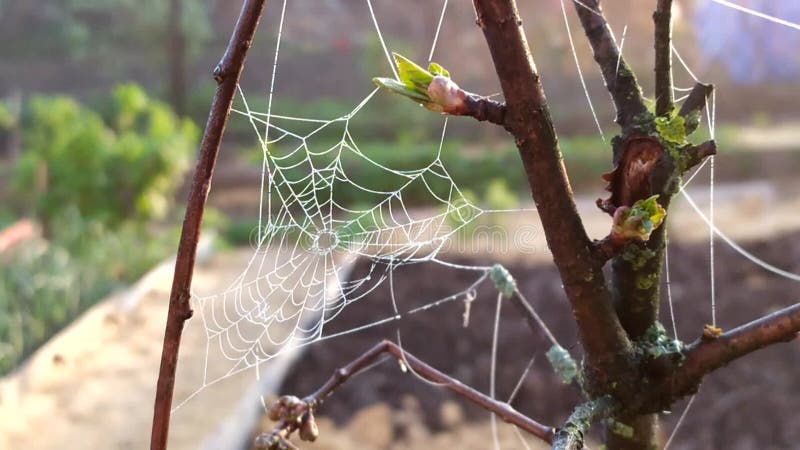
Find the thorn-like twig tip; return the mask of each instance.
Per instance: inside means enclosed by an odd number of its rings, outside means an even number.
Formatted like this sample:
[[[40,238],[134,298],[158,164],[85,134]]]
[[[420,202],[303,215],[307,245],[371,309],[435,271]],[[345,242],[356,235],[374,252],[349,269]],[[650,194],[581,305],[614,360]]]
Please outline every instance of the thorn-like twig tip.
[[[686,150],[686,168],[687,170],[698,165],[699,164],[708,157],[717,154],[717,146],[715,140],[712,139],[696,146],[691,147]]]

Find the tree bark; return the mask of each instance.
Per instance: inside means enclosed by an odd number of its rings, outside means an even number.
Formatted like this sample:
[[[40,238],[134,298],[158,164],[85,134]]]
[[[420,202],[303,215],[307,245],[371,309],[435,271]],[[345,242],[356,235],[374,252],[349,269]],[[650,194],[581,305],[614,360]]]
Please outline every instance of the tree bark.
[[[579,328],[586,359],[587,379],[591,390],[603,391],[612,390],[612,379],[625,379],[626,375],[633,373],[631,365],[632,347],[613,309],[602,271],[603,262],[597,259],[576,208],[541,83],[530,53],[515,2],[511,0],[475,0],[474,4],[478,17],[477,22],[485,35],[506,102],[505,127],[515,139],[546,237]]]
[[[604,443],[609,450],[656,450],[660,448],[657,440],[658,432],[658,416],[655,414],[647,414],[631,417],[621,416],[614,416],[608,421],[604,423],[603,431]],[[620,424],[624,427],[630,427],[626,430],[620,430],[616,424]],[[627,435],[628,431],[632,434]]]
[[[653,16],[655,28],[655,37],[654,41],[655,51],[655,62],[654,66],[655,76],[656,111],[656,115],[661,116],[666,116],[670,114],[674,106],[672,70],[671,68],[672,46],[672,0],[658,0],[657,7]]]

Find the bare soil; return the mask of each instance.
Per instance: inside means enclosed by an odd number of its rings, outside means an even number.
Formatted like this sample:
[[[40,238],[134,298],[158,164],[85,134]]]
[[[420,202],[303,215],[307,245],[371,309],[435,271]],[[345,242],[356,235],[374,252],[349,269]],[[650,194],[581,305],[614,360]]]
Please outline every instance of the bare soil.
[[[340,388],[320,409],[321,436],[317,443],[301,447],[319,449],[393,449],[430,448],[493,449],[488,417],[485,411],[401,371],[395,362],[387,361]],[[670,449],[798,449],[800,429],[796,413],[800,398],[800,342],[796,341],[759,351],[707,377]],[[399,321],[402,344],[408,351],[466,383],[488,393],[493,322],[496,294],[490,282],[482,286],[472,307],[468,328],[463,326],[464,303],[457,300]],[[513,407],[545,423],[559,425],[579,399],[575,389],[561,384],[550,368],[544,354],[549,345],[540,333],[532,333],[511,304],[503,303],[498,345],[497,397],[507,399],[531,358],[536,358],[533,369],[523,381]],[[799,300],[799,284],[764,271],[718,241],[716,276],[717,322],[726,330]],[[711,321],[709,256],[707,244],[670,245],[671,287],[679,337],[690,342],[699,335],[703,325]],[[323,383],[332,372],[383,338],[397,340],[398,321],[313,345],[287,377],[281,392],[306,395]],[[581,350],[557,273],[551,266],[516,263],[508,267],[562,345],[579,357]],[[432,264],[404,266],[395,271],[395,293],[401,312],[462,290],[475,278],[475,274]],[[392,314],[388,282],[364,299],[352,305],[330,324],[326,334],[350,329]],[[794,272],[800,271],[800,233],[792,232],[765,242],[752,242],[744,247],[771,263]],[[502,448],[539,448],[531,436],[524,445],[509,426],[500,422]],[[685,407],[686,399],[663,417],[661,433],[665,442]],[[667,301],[662,306],[662,318],[668,330],[672,329]],[[489,264],[488,260],[468,260],[460,263]],[[363,265],[355,269],[354,278],[367,269]],[[264,430],[273,425],[264,420]]]

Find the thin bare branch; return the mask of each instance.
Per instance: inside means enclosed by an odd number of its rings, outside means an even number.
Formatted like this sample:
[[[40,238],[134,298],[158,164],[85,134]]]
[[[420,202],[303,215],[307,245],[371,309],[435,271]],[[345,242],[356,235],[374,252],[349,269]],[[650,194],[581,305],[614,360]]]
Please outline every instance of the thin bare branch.
[[[525,298],[518,289],[511,298],[511,302],[515,305],[517,309],[523,316],[532,332],[537,335],[544,335],[553,344],[557,344],[556,340],[544,322],[526,298]]]
[[[621,326],[613,309],[602,271],[602,266],[593,255],[592,244],[587,235],[576,208],[539,76],[535,68],[515,4],[510,0],[474,0],[474,6],[478,16],[477,23],[482,29],[490,50],[506,102],[505,128],[514,136],[554,261],[559,270],[579,328],[588,366],[604,369],[596,371],[599,376],[591,381],[605,384],[607,375],[630,372],[631,344]]]
[[[159,376],[157,384],[150,446],[151,450],[162,450],[166,449],[177,362],[181,336],[184,324],[192,315],[190,303],[190,292],[196,253],[204,210],[217,157],[238,82],[252,39],[260,19],[266,0],[247,0],[243,5],[239,18],[224,55],[214,72],[214,77],[218,85],[201,145],[201,153],[196,167],[190,192],[177,255],[165,332]]]
[[[657,6],[653,16],[655,31],[654,45],[655,49],[655,66],[654,64],[655,75],[656,114],[659,116],[665,116],[672,112],[674,100],[673,93],[673,88],[672,69],[671,65],[672,59],[672,0],[658,0]]]
[[[535,436],[545,442],[551,443],[555,433],[555,429],[537,422],[517,411],[509,404],[491,398],[430,366],[404,350],[393,342],[385,340],[377,344],[345,366],[339,369],[315,392],[302,400],[293,415],[299,417],[313,412],[341,386],[370,366],[380,357],[386,354],[391,355],[416,374],[427,380],[438,384],[454,393],[495,414],[503,420]],[[273,442],[274,436],[286,437],[299,426],[297,421],[284,419],[260,441]]]
[[[706,336],[699,339],[689,347],[685,354],[685,362],[665,382],[663,388],[675,398],[692,393],[705,375],[741,357],[772,344],[795,340],[800,332],[800,303],[793,305],[726,332],[715,338]]]
[[[605,82],[614,102],[617,112],[616,122],[623,127],[631,122],[634,117],[646,111],[642,92],[634,73],[621,54],[601,8],[599,0],[583,0],[573,2],[582,25],[593,50],[595,60],[600,67]]]

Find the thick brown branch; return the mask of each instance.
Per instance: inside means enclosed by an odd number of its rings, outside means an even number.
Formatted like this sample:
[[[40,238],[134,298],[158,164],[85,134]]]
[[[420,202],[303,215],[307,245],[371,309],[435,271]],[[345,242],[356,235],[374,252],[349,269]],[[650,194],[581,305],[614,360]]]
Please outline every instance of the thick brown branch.
[[[630,371],[631,345],[614,312],[601,268],[593,254],[592,246],[577,212],[541,83],[529,50],[519,16],[512,0],[474,0],[478,23],[485,35],[506,101],[505,127],[514,136],[554,261],[559,271],[579,328],[589,370],[598,377],[590,376],[590,384],[610,385],[610,377]]]
[[[605,82],[614,102],[617,112],[616,122],[621,126],[629,124],[634,117],[646,111],[641,89],[632,70],[621,55],[601,8],[599,0],[583,0],[579,2],[574,2],[579,18],[593,50],[595,60],[600,67]]]
[[[261,16],[266,0],[247,0],[243,5],[238,21],[222,60],[213,73],[218,85],[201,145],[201,150],[191,187],[177,255],[164,339],[159,376],[157,384],[150,450],[164,450],[166,446],[179,348],[182,331],[185,321],[191,317],[190,292],[196,252],[205,205],[220,145],[236,89],[249,47]]]
[[[367,351],[345,366],[337,370],[325,384],[312,394],[302,400],[305,409],[297,411],[296,415],[312,412],[339,387],[368,367],[375,363],[378,358],[385,354],[390,354],[416,374],[429,381],[440,384],[445,388],[479,406],[495,414],[506,422],[510,423],[548,443],[551,443],[555,432],[554,428],[539,423],[518,412],[508,404],[491,398],[430,366],[404,350],[392,342],[384,340]],[[296,421],[283,421],[268,435],[286,437],[295,427]]]
[[[656,115],[663,116],[670,114],[673,108],[673,86],[671,62],[672,58],[671,44],[672,40],[672,0],[658,0],[656,10],[653,15],[655,30],[654,46],[655,48],[655,66],[654,64],[655,75]]]
[[[685,354],[684,363],[664,383],[662,392],[669,392],[674,400],[694,391],[703,377],[707,374],[729,363],[750,353],[775,343],[792,341],[797,338],[800,331],[800,302],[729,331],[714,339],[704,338],[699,339],[689,347]]]

